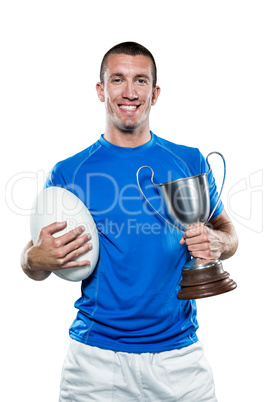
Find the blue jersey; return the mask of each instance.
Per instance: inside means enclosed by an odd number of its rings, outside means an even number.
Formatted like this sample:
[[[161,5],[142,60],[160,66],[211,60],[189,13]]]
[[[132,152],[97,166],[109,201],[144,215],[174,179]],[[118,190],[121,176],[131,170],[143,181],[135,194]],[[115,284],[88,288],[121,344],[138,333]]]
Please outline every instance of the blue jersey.
[[[149,165],[155,172],[154,180],[159,183],[208,172],[208,167],[204,158],[198,149],[171,143],[151,133],[151,141],[135,148],[120,147],[107,142],[102,135],[96,143],[83,151],[55,165],[46,182],[46,186],[61,186],[71,191],[83,201],[94,218],[98,230],[100,242],[100,255],[98,263],[94,271],[86,280],[82,281],[81,296],[75,303],[78,313],[70,328],[70,337],[76,340],[89,345],[112,350],[137,353],[166,351],[187,346],[198,340],[196,333],[198,326],[195,300],[184,301],[177,299],[182,268],[190,256],[186,246],[179,244],[183,232],[174,228],[161,219],[140,194],[136,179],[136,172],[143,165]],[[168,219],[163,208],[158,188],[152,185],[150,169],[142,169],[140,173],[140,182],[144,192],[156,210]],[[215,205],[218,197],[214,179],[211,172],[208,177],[210,191],[211,211]],[[218,215],[224,210],[221,201],[217,207],[213,217]]]

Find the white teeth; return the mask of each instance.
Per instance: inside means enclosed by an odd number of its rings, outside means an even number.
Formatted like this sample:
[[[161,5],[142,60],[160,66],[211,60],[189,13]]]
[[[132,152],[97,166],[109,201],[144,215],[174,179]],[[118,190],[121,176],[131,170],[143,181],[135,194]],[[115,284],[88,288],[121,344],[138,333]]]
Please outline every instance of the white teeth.
[[[120,109],[127,110],[136,110],[137,108],[137,106],[131,105],[132,106],[122,105],[118,107],[122,108]]]

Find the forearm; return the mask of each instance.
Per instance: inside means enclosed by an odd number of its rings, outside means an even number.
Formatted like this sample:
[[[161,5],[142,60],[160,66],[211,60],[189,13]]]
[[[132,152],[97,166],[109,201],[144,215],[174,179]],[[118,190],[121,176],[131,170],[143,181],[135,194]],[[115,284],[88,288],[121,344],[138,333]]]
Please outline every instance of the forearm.
[[[213,228],[217,234],[221,245],[221,254],[220,259],[224,260],[229,258],[234,255],[237,249],[238,245],[238,238],[234,227],[231,221],[229,220],[224,221],[226,222],[217,222],[216,218],[215,220],[211,221]]]
[[[23,250],[21,256],[21,266],[25,274],[30,278],[37,281],[41,281],[47,278],[51,273],[52,272],[48,271],[38,269],[34,269],[34,268],[31,263],[31,253],[33,253],[34,252],[33,247],[33,243],[34,242],[30,241]]]

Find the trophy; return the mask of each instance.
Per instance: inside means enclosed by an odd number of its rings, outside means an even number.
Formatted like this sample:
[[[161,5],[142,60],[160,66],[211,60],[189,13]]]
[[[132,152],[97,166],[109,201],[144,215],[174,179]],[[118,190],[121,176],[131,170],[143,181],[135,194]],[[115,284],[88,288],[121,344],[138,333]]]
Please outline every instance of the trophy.
[[[226,171],[226,166],[224,156],[218,152],[212,152],[207,155],[206,160],[210,169],[206,173],[157,184],[153,182],[154,172],[150,166],[143,166],[138,169],[137,174],[137,182],[140,192],[151,207],[160,217],[170,225],[179,230],[183,230],[188,227],[201,223],[205,225],[209,222],[219,202],[225,181]],[[229,273],[224,271],[222,263],[219,259],[200,264],[196,258],[192,258],[189,262],[185,264],[182,270],[182,279],[179,284],[181,288],[177,295],[178,299],[187,300],[208,297],[224,293],[232,290],[236,288],[237,284],[229,277]],[[210,197],[208,180],[207,176],[211,170],[208,159],[211,154],[218,154],[222,159],[224,167],[224,172],[222,184],[215,207],[210,214]],[[139,171],[144,168],[148,168],[152,171],[151,180],[152,184],[159,189],[166,215],[171,221],[171,222],[161,215],[153,206],[147,198],[141,188],[139,181]]]

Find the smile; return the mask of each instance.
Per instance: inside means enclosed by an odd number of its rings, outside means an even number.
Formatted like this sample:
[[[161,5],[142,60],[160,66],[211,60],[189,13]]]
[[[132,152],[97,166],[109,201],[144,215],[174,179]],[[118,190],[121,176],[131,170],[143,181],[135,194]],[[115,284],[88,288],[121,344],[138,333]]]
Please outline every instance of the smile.
[[[137,109],[139,106],[137,105],[119,105],[119,108],[123,110],[133,111]]]

